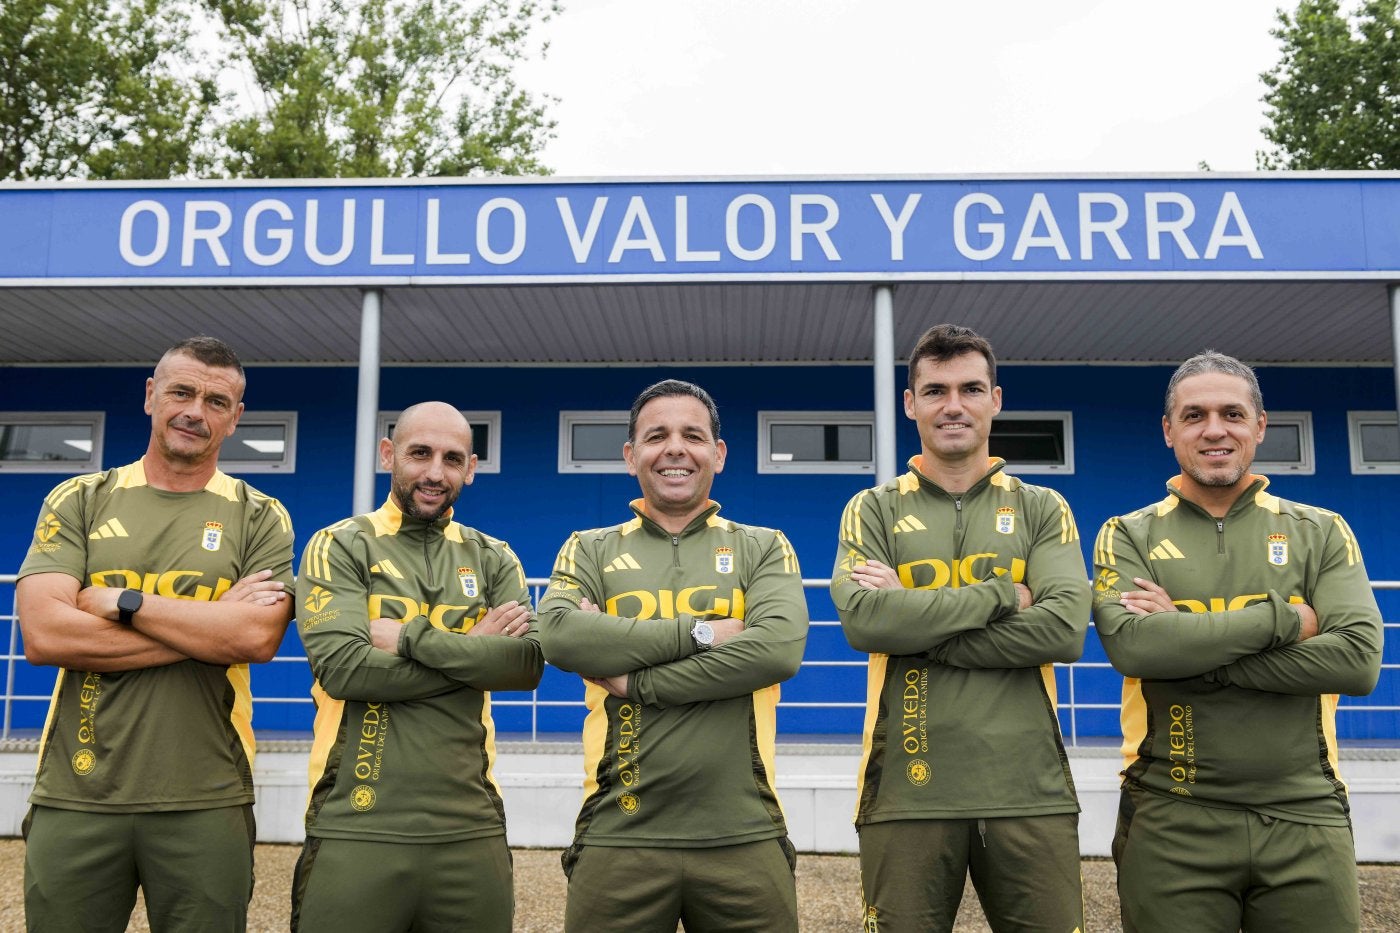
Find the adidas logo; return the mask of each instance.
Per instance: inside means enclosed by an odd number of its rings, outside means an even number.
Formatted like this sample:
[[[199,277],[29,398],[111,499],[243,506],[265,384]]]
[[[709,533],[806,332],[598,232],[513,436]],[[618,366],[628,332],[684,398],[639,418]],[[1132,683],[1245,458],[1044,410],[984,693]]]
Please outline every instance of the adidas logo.
[[[604,567],[604,573],[625,570],[641,570],[640,564],[629,554],[624,553],[612,561]]]
[[[898,521],[894,527],[894,533],[921,531],[928,529],[917,517],[911,516],[906,516]]]
[[[97,530],[89,534],[89,539],[105,539],[117,537],[129,537],[129,535],[118,519],[113,518],[99,526]]]
[[[385,559],[370,566],[370,572],[383,574],[399,580],[404,579],[403,575],[390,560]]]
[[[1185,555],[1169,540],[1165,539],[1149,552],[1149,559],[1154,560],[1184,559]]]

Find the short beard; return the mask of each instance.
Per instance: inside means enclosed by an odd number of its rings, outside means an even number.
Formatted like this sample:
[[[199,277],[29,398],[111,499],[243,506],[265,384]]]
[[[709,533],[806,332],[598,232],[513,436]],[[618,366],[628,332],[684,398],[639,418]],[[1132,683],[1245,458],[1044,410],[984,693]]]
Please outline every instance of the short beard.
[[[419,508],[413,496],[413,492],[417,488],[417,484],[405,484],[393,483],[392,490],[394,497],[398,503],[401,511],[407,516],[416,520],[427,522],[434,522],[443,516],[455,503],[457,496],[449,491],[441,506],[430,514]]]

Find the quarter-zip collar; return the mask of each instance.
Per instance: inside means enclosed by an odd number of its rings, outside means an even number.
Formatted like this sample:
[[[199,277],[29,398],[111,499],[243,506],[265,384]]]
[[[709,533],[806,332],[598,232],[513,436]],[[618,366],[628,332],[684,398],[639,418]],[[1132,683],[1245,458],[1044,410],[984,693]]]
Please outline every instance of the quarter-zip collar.
[[[408,515],[389,497],[382,507],[368,516],[377,536],[390,535],[409,540],[421,540],[423,564],[426,582],[430,587],[436,585],[433,569],[432,551],[436,543],[444,539],[451,524],[454,510],[450,507],[444,514],[429,522]]]
[[[988,470],[963,493],[950,493],[937,482],[929,477],[923,470],[922,455],[914,455],[908,462],[909,469],[919,480],[920,484],[933,491],[956,501],[977,494],[989,485],[995,475],[1005,468],[1005,460],[995,457],[988,457]]]
[[[1225,516],[1218,519],[1201,506],[1188,498],[1181,492],[1180,482],[1183,477],[1179,474],[1167,480],[1166,487],[1169,493],[1182,503],[1217,523],[1222,522],[1253,506],[1257,496],[1267,488],[1269,481],[1267,477],[1257,474],[1251,474],[1251,482],[1230,506]]]
[[[639,498],[630,502],[629,506],[641,522],[642,527],[649,532],[675,541],[682,537],[707,526],[711,517],[717,514],[720,508],[720,504],[712,499],[708,500],[706,508],[691,521],[678,535],[668,531],[647,514],[645,499]]]

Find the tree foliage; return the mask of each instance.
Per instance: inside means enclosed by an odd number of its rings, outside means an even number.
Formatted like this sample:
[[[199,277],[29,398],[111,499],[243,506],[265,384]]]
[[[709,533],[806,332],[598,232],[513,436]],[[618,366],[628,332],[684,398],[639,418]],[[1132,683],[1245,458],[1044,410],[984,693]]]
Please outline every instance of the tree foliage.
[[[363,177],[543,173],[538,155],[553,131],[546,103],[516,86],[512,67],[537,49],[531,31],[558,12],[557,0],[0,0],[0,178],[159,178],[204,175],[239,177]]]
[[[188,12],[159,0],[5,0],[0,5],[0,179],[91,177],[108,179],[166,177],[196,172],[208,165],[202,142],[203,128],[217,97],[212,76],[198,71],[190,54]]]
[[[1259,167],[1297,169],[1400,169],[1400,18],[1397,0],[1364,0],[1350,18],[1341,11],[1338,0],[1302,0],[1292,14],[1281,10],[1273,34],[1281,43],[1281,61],[1261,77],[1267,89],[1264,99],[1269,124],[1263,132],[1273,149],[1259,154]]]
[[[208,0],[234,45],[235,57],[248,73],[259,97],[256,112],[237,117],[227,125],[227,169],[235,176],[360,177],[542,172],[537,154],[553,128],[541,105],[514,84],[510,67],[526,54],[531,27],[556,13],[556,4],[534,0],[291,0]]]

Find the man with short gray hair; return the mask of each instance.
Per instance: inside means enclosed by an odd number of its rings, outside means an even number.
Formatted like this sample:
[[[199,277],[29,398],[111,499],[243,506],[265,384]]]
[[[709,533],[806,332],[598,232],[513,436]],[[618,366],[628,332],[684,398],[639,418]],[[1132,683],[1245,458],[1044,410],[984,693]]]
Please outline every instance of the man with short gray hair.
[[[1356,930],[1360,920],[1348,793],[1339,773],[1335,722],[1338,694],[1363,695],[1374,689],[1379,673],[1383,626],[1356,539],[1340,514],[1274,497],[1251,467],[1268,420],[1254,371],[1236,359],[1209,350],[1184,362],[1170,380],[1162,425],[1165,440],[1181,467],[1162,501],[1105,523],[1095,543],[1095,616],[1098,633],[1115,668],[1123,674],[1123,784],[1114,849],[1124,930]]]

